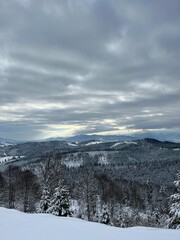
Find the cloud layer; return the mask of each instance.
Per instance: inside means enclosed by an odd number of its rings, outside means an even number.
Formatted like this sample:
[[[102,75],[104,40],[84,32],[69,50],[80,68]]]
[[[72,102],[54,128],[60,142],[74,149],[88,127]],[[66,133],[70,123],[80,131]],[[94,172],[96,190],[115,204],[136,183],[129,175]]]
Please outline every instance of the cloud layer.
[[[0,0],[0,7],[0,136],[4,137],[22,139],[33,139],[57,136],[66,136],[83,133],[120,134],[149,130],[180,131],[180,78],[180,68],[179,64],[180,54],[180,0],[161,0],[155,1],[131,0],[59,0]]]

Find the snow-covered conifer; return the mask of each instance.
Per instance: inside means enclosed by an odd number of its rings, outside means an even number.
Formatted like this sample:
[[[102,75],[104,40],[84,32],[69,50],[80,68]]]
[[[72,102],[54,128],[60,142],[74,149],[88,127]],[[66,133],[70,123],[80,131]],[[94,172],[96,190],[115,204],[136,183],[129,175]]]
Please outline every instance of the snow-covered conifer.
[[[67,186],[62,186],[62,181],[59,186],[56,188],[52,198],[50,202],[50,206],[48,210],[48,212],[54,214],[52,215],[61,216],[70,216],[69,205],[69,192],[66,187]]]
[[[170,216],[167,222],[167,226],[168,228],[179,229],[180,227],[180,172],[176,175],[178,175],[178,180],[174,182],[176,189],[176,193],[174,193],[174,194],[170,196],[170,207],[169,216]]]
[[[69,192],[66,188],[62,188],[61,191],[61,216],[70,216],[69,205]]]
[[[100,222],[101,220],[101,199],[99,195],[97,196],[96,205],[95,218],[93,219],[97,222]]]
[[[102,208],[101,221],[99,222],[106,224],[110,224],[111,223],[110,218],[109,210],[107,205],[105,203]]]
[[[49,189],[45,187],[45,189],[43,191],[39,206],[38,212],[41,213],[47,213],[48,211],[48,209],[50,205],[50,194],[48,190]]]
[[[122,227],[124,226],[122,226],[123,222],[122,210],[123,209],[119,208],[117,216],[117,220],[118,226]]]

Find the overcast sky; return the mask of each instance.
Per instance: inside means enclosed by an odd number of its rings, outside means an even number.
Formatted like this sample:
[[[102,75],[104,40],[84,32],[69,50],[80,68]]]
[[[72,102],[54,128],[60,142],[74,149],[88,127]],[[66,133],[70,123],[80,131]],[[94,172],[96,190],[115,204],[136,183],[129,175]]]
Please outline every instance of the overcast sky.
[[[60,136],[69,136],[77,134],[130,134],[143,131],[169,131],[180,132],[180,0],[56,0],[0,0],[0,137],[7,138],[32,140]]]

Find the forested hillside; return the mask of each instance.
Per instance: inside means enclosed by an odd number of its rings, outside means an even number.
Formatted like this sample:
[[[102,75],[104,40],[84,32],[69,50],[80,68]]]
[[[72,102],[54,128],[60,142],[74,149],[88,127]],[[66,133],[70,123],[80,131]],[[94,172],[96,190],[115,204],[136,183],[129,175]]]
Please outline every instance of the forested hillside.
[[[1,163],[0,184],[0,205],[11,208],[15,208],[25,212],[47,211],[52,203],[57,201],[53,197],[61,195],[61,188],[66,189],[66,198],[68,195],[68,202],[66,207],[71,215],[80,218],[104,223],[117,226],[132,226],[136,225],[157,226],[164,226],[169,212],[169,197],[174,191],[173,181],[176,179],[177,170],[180,169],[180,144],[169,142],[162,142],[152,139],[144,139],[146,140],[115,142],[105,142],[89,141],[77,143],[73,143],[53,141],[52,142],[28,143],[0,147],[3,154]],[[47,201],[45,209],[43,206],[43,201]],[[7,154],[12,154],[11,158]]]

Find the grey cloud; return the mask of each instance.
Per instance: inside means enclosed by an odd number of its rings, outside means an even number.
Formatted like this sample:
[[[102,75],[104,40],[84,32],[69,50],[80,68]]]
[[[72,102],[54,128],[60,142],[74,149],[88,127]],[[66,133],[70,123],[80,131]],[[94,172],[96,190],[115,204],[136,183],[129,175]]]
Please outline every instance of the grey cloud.
[[[168,129],[179,128],[179,117],[173,115],[171,116],[160,116],[144,118],[140,118],[140,117],[135,119],[135,121],[133,121],[133,125],[134,126],[128,127],[132,129],[133,128],[146,130],[147,129]]]
[[[32,122],[19,121],[17,122],[11,122],[6,121],[8,122],[1,122],[0,127],[0,135],[3,137],[13,139],[29,140],[32,139],[38,139],[44,136],[41,134],[41,130],[45,127],[40,124],[35,124]],[[12,137],[14,136],[15,138]]]
[[[96,134],[104,132],[108,132],[106,133],[110,132],[111,133],[113,131],[118,131],[119,129],[119,128],[111,126],[94,125],[92,126],[90,123],[89,125],[87,125],[86,129],[82,130],[78,130],[76,133],[77,135],[92,134]]]
[[[160,128],[171,129],[180,127],[177,120],[180,116],[179,106],[180,102],[180,82],[179,53],[180,47],[179,43],[180,37],[180,4],[178,0],[169,1],[165,0],[145,2],[141,0],[130,1],[106,0],[49,1],[45,0],[29,0],[27,4],[20,1],[12,0],[7,1],[3,0],[0,3],[0,43],[2,47],[0,51],[0,106],[2,113],[0,119],[0,134],[5,137],[18,138],[32,138],[43,137],[43,131],[46,131],[51,124],[81,125],[84,129],[77,129],[76,133],[89,133],[118,131],[118,127],[125,126],[131,130],[144,129],[156,129]],[[112,126],[105,121],[112,118],[116,124]],[[18,117],[14,123],[10,121],[12,115]],[[144,113],[147,109],[151,115],[148,118]]]

